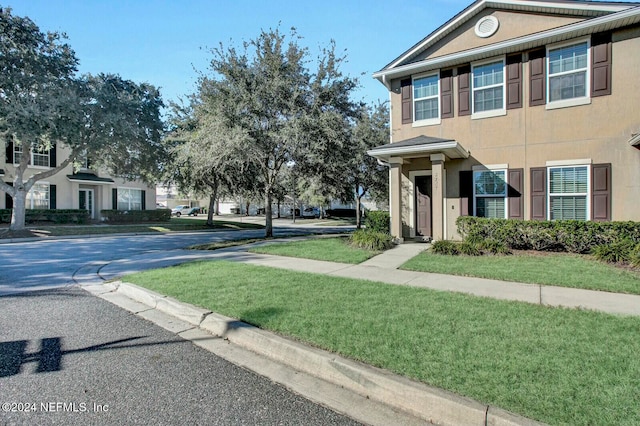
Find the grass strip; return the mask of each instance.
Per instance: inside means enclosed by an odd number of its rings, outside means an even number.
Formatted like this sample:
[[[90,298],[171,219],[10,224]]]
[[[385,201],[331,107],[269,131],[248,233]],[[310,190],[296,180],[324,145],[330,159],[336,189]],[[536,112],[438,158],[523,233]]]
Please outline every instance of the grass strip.
[[[640,318],[615,316],[595,312],[555,308],[400,286],[218,261],[194,263],[131,275],[125,280],[182,300],[300,340],[348,357],[539,420],[553,424],[640,424],[640,356]]]
[[[517,254],[509,256],[458,256],[440,255],[424,252],[407,262],[400,268],[407,270],[476,277],[509,281],[614,292],[632,294],[640,294],[640,273],[620,268],[600,262],[590,257],[563,253],[557,253],[540,255],[524,254]]]
[[[276,255],[317,260],[336,262],[351,264],[358,264],[380,253],[379,252],[357,248],[349,245],[347,237],[338,237],[336,238],[317,238],[301,241],[273,244],[252,248],[248,251],[255,253]]]

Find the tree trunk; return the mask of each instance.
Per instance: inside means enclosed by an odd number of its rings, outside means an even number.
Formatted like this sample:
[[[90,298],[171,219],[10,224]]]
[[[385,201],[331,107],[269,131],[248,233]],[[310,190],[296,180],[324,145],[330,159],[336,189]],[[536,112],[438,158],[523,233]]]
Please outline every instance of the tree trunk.
[[[249,216],[249,213],[250,203],[248,200],[246,203],[246,209],[245,216]]]
[[[280,211],[281,209],[281,201],[279,198],[277,201],[277,218],[280,219],[281,217]]]
[[[217,216],[221,215],[220,214],[219,208],[220,200],[217,198],[216,197],[215,204],[215,210],[214,214]]]
[[[210,194],[207,220],[207,225],[210,226],[214,226],[213,217],[215,210],[215,204],[216,198],[215,193],[211,193],[213,194]]]
[[[273,238],[272,213],[272,195],[270,189],[267,189],[265,197],[265,238]]]
[[[14,231],[20,231],[26,228],[25,224],[26,214],[26,199],[27,191],[23,189],[16,189],[15,195],[13,197],[13,207],[11,221],[9,230]]]
[[[356,196],[356,227],[357,229],[361,229],[362,225],[361,216],[361,196]]]

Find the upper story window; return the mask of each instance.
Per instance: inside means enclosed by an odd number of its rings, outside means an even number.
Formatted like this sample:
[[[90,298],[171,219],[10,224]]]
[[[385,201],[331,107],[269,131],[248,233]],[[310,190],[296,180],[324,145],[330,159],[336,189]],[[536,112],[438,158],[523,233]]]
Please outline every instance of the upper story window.
[[[505,113],[505,67],[504,60],[501,60],[472,66],[472,97],[473,115],[479,117],[500,115]]]
[[[438,74],[415,78],[413,81],[414,117],[415,122],[423,122],[427,124],[427,120],[438,120],[440,115],[439,110],[439,78]]]
[[[38,150],[33,148],[31,155],[31,165],[39,167],[50,167],[50,151],[46,149]],[[14,144],[13,147],[13,164],[19,164],[23,154],[22,145]]]
[[[582,166],[554,167],[548,167],[549,207],[549,220],[588,220],[589,178],[589,166],[584,165]]]
[[[474,201],[474,215],[478,217],[497,218],[507,218],[506,199],[507,193],[506,170],[474,170],[473,175]]]
[[[550,48],[548,52],[548,103],[588,97],[589,79],[588,67],[589,63],[589,44],[587,40],[576,44],[567,45],[556,48]]]

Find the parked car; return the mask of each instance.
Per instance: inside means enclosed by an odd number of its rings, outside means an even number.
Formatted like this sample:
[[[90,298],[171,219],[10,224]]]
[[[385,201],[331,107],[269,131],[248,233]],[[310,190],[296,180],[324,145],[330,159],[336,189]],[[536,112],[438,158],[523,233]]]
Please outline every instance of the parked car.
[[[320,210],[316,207],[308,207],[304,209],[302,213],[302,217],[307,218],[319,218],[320,214]]]
[[[186,205],[178,205],[171,210],[171,216],[174,216],[179,217],[184,214],[188,214],[191,210],[192,208]]]
[[[198,216],[199,213],[201,213],[201,208],[199,207],[193,207],[188,211],[187,215],[190,216]]]

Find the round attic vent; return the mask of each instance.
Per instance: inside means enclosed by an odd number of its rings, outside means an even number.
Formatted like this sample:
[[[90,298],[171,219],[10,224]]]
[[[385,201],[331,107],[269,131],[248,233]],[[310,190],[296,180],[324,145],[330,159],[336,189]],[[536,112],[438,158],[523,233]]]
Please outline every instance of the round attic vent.
[[[499,22],[497,18],[493,16],[486,16],[477,21],[475,28],[475,32],[478,37],[485,38],[492,36],[497,31],[499,26]]]

